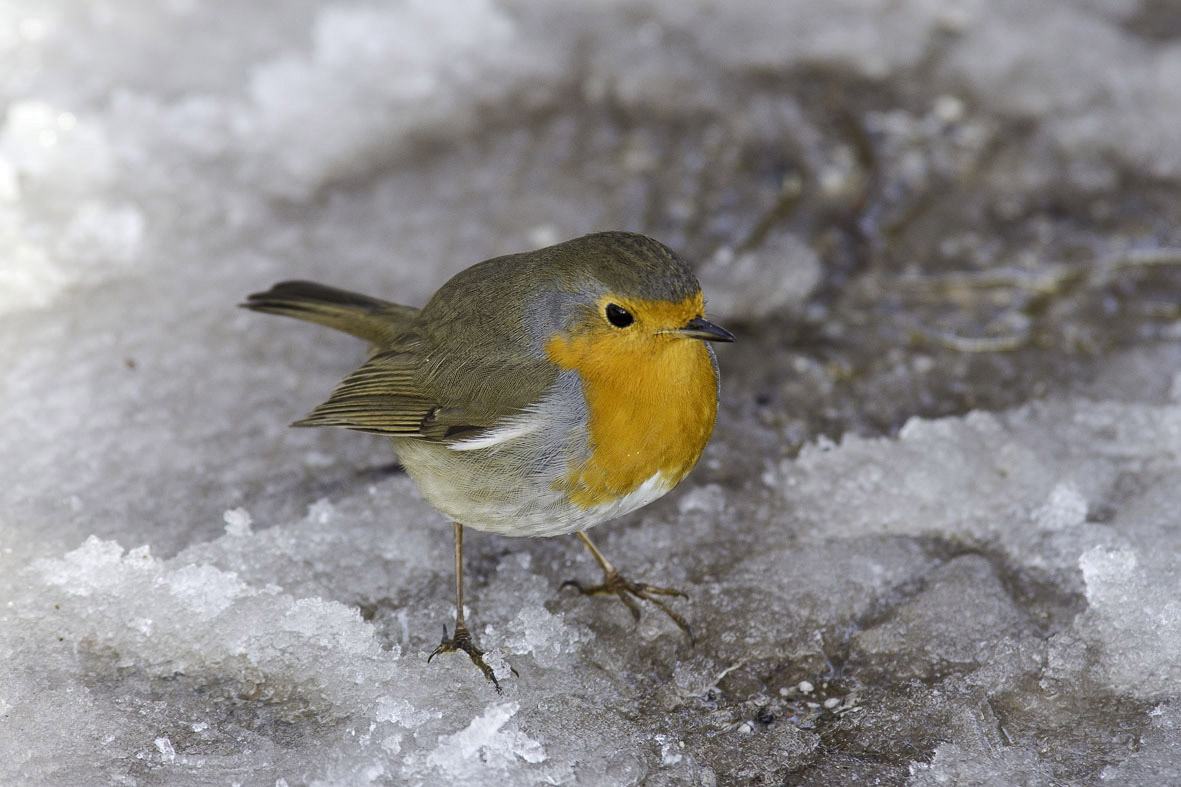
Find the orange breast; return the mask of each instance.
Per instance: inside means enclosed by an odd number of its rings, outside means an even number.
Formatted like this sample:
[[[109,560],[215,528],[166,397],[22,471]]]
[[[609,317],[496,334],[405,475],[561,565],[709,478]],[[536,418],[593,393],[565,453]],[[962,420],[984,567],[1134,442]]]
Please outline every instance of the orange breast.
[[[575,369],[582,378],[589,419],[590,460],[571,467],[569,476],[559,483],[576,505],[586,508],[608,503],[630,493],[659,471],[670,488],[682,480],[699,458],[714,428],[717,408],[717,377],[705,342],[666,334],[648,335],[634,341],[621,341],[617,335],[593,332],[551,339],[546,348],[548,358],[564,369]]]

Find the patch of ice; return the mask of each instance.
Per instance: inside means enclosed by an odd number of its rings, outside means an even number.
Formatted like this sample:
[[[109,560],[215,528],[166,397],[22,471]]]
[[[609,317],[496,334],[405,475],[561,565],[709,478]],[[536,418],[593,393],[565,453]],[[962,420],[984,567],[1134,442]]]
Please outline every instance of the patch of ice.
[[[446,4],[413,0],[391,7],[328,6],[316,17],[310,53],[281,57],[254,69],[249,82],[250,105],[234,117],[234,134],[260,157],[256,173],[262,186],[285,196],[305,195],[329,181],[362,172],[410,149],[417,135],[456,133],[477,123],[479,103],[503,98],[520,80],[534,71],[537,42],[523,38],[511,16],[490,0],[468,0]]]
[[[820,281],[821,268],[818,255],[804,240],[789,232],[774,237],[761,244],[757,250],[734,253],[726,247],[716,253],[699,268],[698,276],[708,297],[707,311],[722,321],[729,319],[756,320],[788,312],[800,306]]]
[[[223,519],[225,523],[225,531],[227,535],[234,537],[244,537],[251,534],[252,518],[248,511],[243,508],[236,508],[225,511],[223,515]]]
[[[519,710],[519,702],[504,702],[490,706],[464,729],[452,734],[440,736],[437,747],[427,756],[427,763],[438,769],[449,778],[464,782],[475,781],[486,784],[492,774],[514,765],[518,759],[531,764],[542,763],[546,758],[544,747],[520,730],[503,728]]]
[[[1100,658],[1098,666],[1103,682],[1139,697],[1150,698],[1174,696],[1181,692],[1181,664],[1174,656],[1181,647],[1181,573],[1173,567],[1153,571],[1142,565],[1134,550],[1095,546],[1083,553],[1079,560],[1084,579],[1089,608],[1077,623],[1078,630],[1097,647]]]
[[[1085,523],[1088,508],[1087,502],[1074,483],[1069,481],[1057,484],[1052,490],[1046,503],[1033,511],[1033,518],[1039,527],[1048,530],[1062,530]]]

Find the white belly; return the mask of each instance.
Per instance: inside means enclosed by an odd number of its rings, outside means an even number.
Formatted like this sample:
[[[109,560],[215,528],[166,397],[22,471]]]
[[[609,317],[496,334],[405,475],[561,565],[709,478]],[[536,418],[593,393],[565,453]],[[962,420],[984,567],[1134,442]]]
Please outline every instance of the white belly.
[[[616,500],[587,508],[573,504],[564,488],[571,467],[582,464],[588,457],[585,400],[577,373],[565,370],[545,397],[527,411],[478,436],[449,444],[408,437],[393,438],[394,447],[407,471],[426,500],[452,520],[475,529],[510,536],[554,536],[578,532],[634,511],[666,494],[676,483],[657,472],[629,494]]]
[[[396,438],[395,445],[401,461],[427,501],[452,520],[475,529],[510,536],[556,536],[580,531],[629,513],[657,499],[674,486],[658,472],[629,494],[614,501],[587,508],[573,505],[565,492],[555,488],[559,473],[527,474],[519,472],[521,463],[484,455],[490,448],[457,452],[443,445],[409,438]]]

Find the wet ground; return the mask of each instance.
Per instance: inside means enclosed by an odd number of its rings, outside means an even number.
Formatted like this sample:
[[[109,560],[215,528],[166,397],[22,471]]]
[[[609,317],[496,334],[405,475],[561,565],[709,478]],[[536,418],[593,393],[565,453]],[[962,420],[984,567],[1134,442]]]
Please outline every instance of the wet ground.
[[[1177,672],[1181,352],[1181,102],[1177,12],[1166,2],[951,4],[933,10],[923,3],[623,4],[561,12],[545,4],[472,2],[459,9],[302,3],[253,7],[15,5],[8,11],[0,163],[0,353],[9,363],[0,392],[5,484],[0,531],[0,781],[52,784],[94,777],[130,784],[584,783],[589,784],[1151,784],[1176,771],[1181,677]],[[462,658],[424,663],[450,610],[450,528],[420,500],[378,437],[286,428],[361,357],[351,339],[235,310],[235,302],[281,278],[311,278],[418,305],[447,277],[477,260],[611,227],[650,233],[695,264],[713,317],[739,336],[719,352],[724,387],[716,435],[700,465],[677,492],[599,533],[606,554],[638,577],[687,589],[696,645],[652,609],[636,627],[620,604],[559,592],[562,581],[595,574],[573,538],[526,541],[472,535],[467,545],[470,621],[506,684],[498,696]]]

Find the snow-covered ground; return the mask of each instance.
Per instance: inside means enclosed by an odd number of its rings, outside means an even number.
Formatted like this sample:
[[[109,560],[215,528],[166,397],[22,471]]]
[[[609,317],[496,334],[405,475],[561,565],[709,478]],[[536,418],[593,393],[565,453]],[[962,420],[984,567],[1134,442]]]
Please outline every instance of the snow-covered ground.
[[[787,2],[370,2],[134,0],[5,0],[0,18],[0,784],[835,784],[1169,784],[1181,768],[1181,13],[1163,0],[822,0]],[[451,527],[419,498],[381,439],[357,433],[286,429],[362,357],[352,338],[234,308],[244,295],[286,278],[311,278],[417,305],[452,274],[480,259],[610,227],[648,232],[695,261],[714,315],[740,338],[719,352],[724,391],[717,434],[698,469],[668,498],[595,532],[604,551],[630,576],[686,590],[697,646],[652,610],[635,627],[622,604],[557,590],[564,579],[597,577],[576,539],[515,540],[470,533],[466,543],[468,620],[503,682],[499,696],[461,654],[425,660],[451,616]]]

